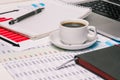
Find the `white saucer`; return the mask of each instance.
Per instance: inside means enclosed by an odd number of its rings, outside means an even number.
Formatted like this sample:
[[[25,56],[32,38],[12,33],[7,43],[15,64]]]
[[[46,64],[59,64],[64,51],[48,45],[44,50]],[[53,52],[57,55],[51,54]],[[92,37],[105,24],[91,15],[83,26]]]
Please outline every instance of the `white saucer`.
[[[89,47],[94,44],[97,40],[97,36],[93,41],[89,41],[84,44],[76,45],[68,45],[61,42],[59,35],[59,30],[57,30],[53,32],[50,34],[50,39],[51,43],[58,47],[65,49],[71,50],[75,50],[82,49]]]

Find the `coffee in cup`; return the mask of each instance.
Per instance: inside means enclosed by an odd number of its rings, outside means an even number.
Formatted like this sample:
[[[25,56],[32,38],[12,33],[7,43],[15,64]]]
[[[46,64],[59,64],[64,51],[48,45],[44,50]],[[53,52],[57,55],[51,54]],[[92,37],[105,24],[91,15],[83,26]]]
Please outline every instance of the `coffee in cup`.
[[[65,20],[60,23],[60,33],[59,33],[61,41],[65,44],[77,45],[78,44],[84,44],[86,41],[95,39],[96,35],[96,28],[92,26],[89,26],[89,25],[88,21],[81,19],[73,19],[71,20]]]
[[[65,22],[67,23],[63,23],[62,26],[71,27],[71,28],[84,27],[85,25],[86,24],[75,22]]]

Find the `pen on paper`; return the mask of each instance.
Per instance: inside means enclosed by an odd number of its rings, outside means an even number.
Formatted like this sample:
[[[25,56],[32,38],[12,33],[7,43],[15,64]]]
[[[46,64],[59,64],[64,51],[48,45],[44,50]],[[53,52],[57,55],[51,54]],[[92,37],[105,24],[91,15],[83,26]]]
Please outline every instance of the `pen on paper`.
[[[76,60],[78,58],[75,58],[71,59],[67,61],[61,65],[56,68],[56,70],[59,70],[65,67],[65,65],[71,62]]]
[[[19,9],[14,9],[16,10],[5,11],[7,12],[1,12],[0,15],[8,13],[15,12],[19,11]]]
[[[19,47],[21,46],[19,44],[9,40],[2,36],[0,36],[0,39],[14,46]]]
[[[39,8],[29,13],[23,15],[17,18],[10,21],[9,24],[12,25],[25,19],[32,16],[37,14],[41,12],[43,12],[41,11],[45,8]]]

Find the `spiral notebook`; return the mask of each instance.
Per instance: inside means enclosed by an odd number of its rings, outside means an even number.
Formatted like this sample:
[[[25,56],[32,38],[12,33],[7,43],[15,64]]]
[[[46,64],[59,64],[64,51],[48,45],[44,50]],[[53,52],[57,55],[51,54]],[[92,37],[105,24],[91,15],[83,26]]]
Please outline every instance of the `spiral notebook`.
[[[59,28],[59,24],[62,20],[76,18],[82,18],[87,16],[91,11],[91,9],[87,8],[74,6],[65,4],[64,5],[60,3],[52,1],[46,0],[41,1],[43,0],[40,1],[32,2],[26,3],[28,2],[24,2],[24,4],[25,5],[21,6],[22,4],[22,3],[17,4],[17,7],[21,8],[20,9],[20,11],[15,13],[11,13],[3,15],[1,15],[2,17],[11,18],[15,18],[19,16],[24,14],[25,12],[29,12],[30,9],[32,4],[36,5],[35,7],[34,5],[34,9],[32,5],[32,8],[33,10],[39,7],[44,7],[39,5],[41,2],[45,4],[44,8],[45,8],[42,12],[38,14],[28,18],[13,25],[9,25],[8,23],[10,20],[2,22],[0,22],[0,26],[14,31],[22,34],[30,38],[31,39],[41,38],[46,36],[51,32]],[[21,7],[19,7],[20,5]]]

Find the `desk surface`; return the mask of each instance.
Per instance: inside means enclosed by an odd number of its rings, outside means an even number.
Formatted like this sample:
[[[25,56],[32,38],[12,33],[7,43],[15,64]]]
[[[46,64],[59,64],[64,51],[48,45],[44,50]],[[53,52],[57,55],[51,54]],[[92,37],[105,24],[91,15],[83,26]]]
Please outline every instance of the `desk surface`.
[[[49,37],[47,37],[43,38],[36,42],[37,44],[38,45],[31,44],[31,47],[24,49],[26,48],[20,49],[16,48],[8,44],[1,40],[0,41],[0,78],[3,80],[8,80],[9,77],[9,80],[72,80],[80,80],[90,79],[103,80],[103,79],[99,77],[85,69],[79,66],[78,66],[73,62],[72,62],[65,68],[60,70],[56,70],[56,68],[68,60],[72,59],[75,55],[80,54],[94,50],[99,49],[106,47],[108,47],[118,43],[107,38],[103,36],[98,34],[98,41],[92,46],[88,48],[83,50],[71,51],[61,49],[56,47],[50,43]],[[29,40],[28,43],[31,43]],[[28,46],[26,45],[25,45],[23,46]]]

